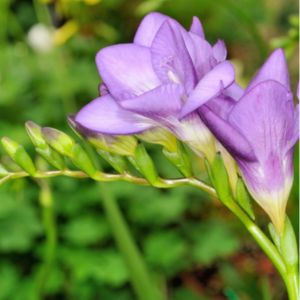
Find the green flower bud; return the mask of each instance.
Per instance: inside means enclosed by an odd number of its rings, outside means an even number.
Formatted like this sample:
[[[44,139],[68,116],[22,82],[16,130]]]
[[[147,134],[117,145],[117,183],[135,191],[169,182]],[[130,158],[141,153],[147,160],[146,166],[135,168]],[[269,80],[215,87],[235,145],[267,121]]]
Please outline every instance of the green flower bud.
[[[0,165],[0,177],[4,177],[9,174],[8,170],[6,170],[6,169],[1,163]]]
[[[136,139],[132,136],[112,136],[106,135],[99,134],[95,135],[86,137],[88,141],[97,149],[103,150],[114,154],[123,155],[127,156],[134,155],[137,144],[137,143]]]
[[[136,136],[143,141],[154,144],[158,144],[164,147],[167,151],[172,153],[177,151],[177,140],[175,136],[170,132],[165,129],[161,128],[154,128],[137,135]]]
[[[298,253],[297,240],[291,223],[288,217],[286,215],[283,233],[280,236],[276,230],[273,224],[271,222],[269,225],[269,230],[273,240],[282,255],[283,258],[286,264],[288,269],[293,270],[291,269],[297,268],[298,264]]]
[[[65,133],[53,128],[47,127],[43,128],[42,127],[42,132],[43,136],[48,144],[55,150],[59,153],[66,156],[71,157],[72,157],[72,151],[75,144],[74,140],[66,134]]]
[[[128,136],[116,135],[107,135],[93,132],[84,128],[79,124],[75,121],[73,116],[69,116],[68,119],[69,124],[76,134],[85,139],[98,150],[105,151],[114,154],[127,156],[134,155],[137,144],[137,140],[132,136],[126,135]]]
[[[155,185],[158,179],[158,175],[152,160],[145,148],[141,143],[140,145],[138,145],[135,152],[135,156],[134,158],[139,171],[140,171],[151,184]]]
[[[95,167],[90,158],[83,148],[78,144],[70,137],[66,134],[56,129],[47,127],[42,129],[43,135],[49,145],[55,150],[61,154],[69,157],[74,164],[76,166],[87,174],[91,177],[93,177],[97,171]]]
[[[244,210],[251,218],[251,219],[255,220],[255,217],[254,212],[252,206],[250,194],[249,194],[243,181],[242,178],[238,178],[236,186],[236,199],[239,204]]]
[[[286,217],[284,231],[281,240],[281,251],[282,255],[284,258],[288,267],[293,268],[297,268],[298,264],[298,252],[297,245],[298,245],[294,231],[291,223],[288,217]]]
[[[210,179],[213,184],[216,191],[220,200],[227,206],[229,206],[232,201],[232,194],[228,176],[227,172],[222,159],[221,153],[217,152],[219,153],[216,153],[215,157],[211,164],[206,160],[205,159],[207,169]]]
[[[91,177],[93,177],[97,171],[92,161],[88,155],[84,150],[79,144],[74,144],[72,148],[72,151],[70,156],[72,161],[76,166],[87,174]]]
[[[45,148],[48,146],[42,134],[42,130],[40,126],[35,123],[31,121],[27,121],[25,124],[25,127],[30,138],[35,147],[41,148]]]
[[[163,153],[170,162],[186,177],[191,177],[192,175],[192,169],[189,157],[182,144],[178,141],[177,142],[177,146],[176,151],[169,151],[165,148],[163,148]]]
[[[106,161],[119,173],[124,173],[126,169],[126,163],[125,159],[121,156],[112,154],[108,152],[98,149],[97,152],[102,158]]]
[[[61,170],[65,168],[65,165],[63,160],[61,156],[50,148],[45,139],[42,132],[42,128],[38,125],[31,121],[27,121],[29,122],[26,122],[26,129],[29,136],[31,140],[35,147],[37,153],[45,159],[48,163],[52,165],[56,168]]]
[[[22,145],[19,144],[11,139],[7,137],[3,137],[1,141],[4,149],[14,162],[15,162],[24,170],[32,176],[36,173],[36,169],[34,165],[32,160]]]

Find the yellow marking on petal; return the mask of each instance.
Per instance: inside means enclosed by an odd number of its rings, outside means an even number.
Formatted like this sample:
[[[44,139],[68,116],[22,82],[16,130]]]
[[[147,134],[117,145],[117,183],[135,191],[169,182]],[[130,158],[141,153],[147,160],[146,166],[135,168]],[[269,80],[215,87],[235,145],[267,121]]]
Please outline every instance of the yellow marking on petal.
[[[270,192],[264,191],[255,191],[248,186],[248,189],[250,193],[255,200],[263,209],[269,216],[277,232],[281,235],[284,229],[285,215],[286,207],[291,188],[292,186],[293,178],[287,176],[284,185],[281,189]]]

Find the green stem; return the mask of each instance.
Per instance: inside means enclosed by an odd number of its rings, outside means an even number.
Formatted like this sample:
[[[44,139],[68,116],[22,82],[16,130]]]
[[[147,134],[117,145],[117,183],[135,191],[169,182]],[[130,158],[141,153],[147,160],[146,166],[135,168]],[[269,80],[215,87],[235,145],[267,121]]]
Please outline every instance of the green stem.
[[[299,279],[298,272],[297,268],[293,268],[292,270],[288,270],[286,276],[286,280],[285,280],[288,293],[289,296],[289,300],[299,300]]]
[[[269,258],[280,274],[286,283],[287,285],[286,278],[286,266],[279,253],[275,246],[259,227],[253,222],[243,210],[232,200],[227,206],[240,220],[261,248]]]
[[[215,191],[212,187],[201,181],[195,178],[164,179],[159,178],[157,182],[154,186],[158,188],[170,188],[188,185],[198,188],[212,196],[216,197],[217,195]],[[140,185],[144,185],[148,186],[151,185],[146,179],[132,175],[128,173],[118,174],[111,174],[105,173],[98,171],[92,180],[102,182],[125,181]],[[48,178],[60,176],[65,176],[75,178],[90,178],[87,174],[81,171],[69,170],[54,170],[50,171],[43,171],[45,172],[38,171],[34,176],[34,178]],[[4,177],[0,178],[0,185],[10,180],[27,177],[31,175],[22,170],[18,172],[11,172],[7,173]]]
[[[287,288],[290,300],[297,300],[294,295],[294,285],[297,280],[293,277],[289,278],[285,264],[281,256],[275,246],[259,227],[255,224],[241,208],[232,200],[227,206],[241,221],[260,247],[265,253],[271,261],[278,271],[284,281]]]
[[[45,244],[44,260],[42,265],[38,273],[37,282],[37,299],[42,299],[45,292],[45,287],[46,283],[50,276],[55,258],[56,249],[57,241],[57,236],[55,214],[53,208],[53,202],[51,190],[49,185],[47,181],[43,180],[39,181],[40,187],[40,202],[42,209],[42,216],[45,230],[46,240]]]
[[[103,207],[111,227],[114,238],[121,253],[128,268],[130,274],[133,287],[136,294],[140,300],[162,300],[163,296],[158,289],[153,283],[146,266],[138,249],[130,233],[128,226],[125,221],[115,199],[111,195],[105,184],[100,183]]]

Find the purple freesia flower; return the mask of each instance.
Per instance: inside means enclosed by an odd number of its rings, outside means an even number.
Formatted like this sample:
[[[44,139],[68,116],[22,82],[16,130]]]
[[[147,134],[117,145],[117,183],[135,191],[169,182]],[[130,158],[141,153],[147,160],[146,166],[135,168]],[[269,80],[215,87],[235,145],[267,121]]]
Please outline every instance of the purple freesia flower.
[[[294,108],[293,99],[290,87],[288,71],[284,54],[281,49],[277,49],[270,56],[251,82],[239,100],[231,97],[221,96],[207,103],[198,110],[203,121],[236,160],[249,190],[253,197],[269,215],[279,233],[283,231],[286,204],[293,180],[293,165],[292,158],[294,145],[298,139],[299,134],[298,123],[298,107]]]
[[[113,135],[122,135],[139,133],[156,126],[164,126],[176,134],[178,138],[190,144],[194,150],[204,153],[211,158],[215,155],[209,144],[214,145],[214,139],[195,111],[200,105],[216,96],[224,89],[230,87],[228,93],[239,88],[234,85],[234,70],[232,66],[226,59],[227,52],[223,41],[218,41],[213,47],[205,40],[203,30],[199,19],[194,16],[190,31],[185,30],[176,20],[159,13],[150,13],[142,21],[131,44],[121,44],[107,47],[99,51],[96,57],[96,63],[103,82],[100,88],[101,96],[88,104],[76,115],[75,120],[82,127],[97,133]]]

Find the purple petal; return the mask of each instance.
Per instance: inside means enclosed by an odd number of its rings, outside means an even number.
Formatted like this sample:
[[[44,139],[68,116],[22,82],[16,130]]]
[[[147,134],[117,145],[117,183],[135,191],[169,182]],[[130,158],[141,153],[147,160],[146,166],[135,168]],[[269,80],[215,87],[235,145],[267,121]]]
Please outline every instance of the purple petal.
[[[206,125],[209,129],[221,143],[233,156],[250,161],[255,160],[255,156],[251,146],[250,145],[243,135],[242,135],[226,121],[213,112],[207,105],[203,105],[198,111],[201,119]]]
[[[256,156],[260,161],[264,161],[268,160],[270,155],[280,154],[279,156],[284,155],[288,149],[285,148],[288,143],[291,147],[290,141],[295,139],[295,111],[291,95],[285,87],[276,81],[270,80],[261,83],[257,85],[240,99],[228,117],[230,124],[243,135],[245,136],[254,149]]]
[[[225,96],[223,95],[217,96],[219,97],[214,98],[206,103],[206,106],[216,114],[220,117],[226,121],[227,121],[229,114],[236,104],[236,101],[230,97]]]
[[[109,94],[109,91],[107,86],[105,85],[107,84],[101,83],[98,87],[100,96],[103,96]]]
[[[96,99],[92,101],[81,109],[78,113],[75,118],[75,122],[79,123],[79,125],[91,131],[99,133],[117,135],[127,134],[131,134],[143,131],[151,127],[151,121],[148,119],[126,110],[120,107],[110,95],[107,95]]]
[[[235,82],[234,82],[227,88],[223,91],[223,94],[226,96],[230,97],[236,101],[240,99],[244,93],[244,90]]]
[[[189,55],[180,30],[174,30],[169,22],[167,21],[163,23],[153,41],[151,48],[153,67],[157,75],[163,83],[181,83],[186,87],[187,91],[191,90],[194,86],[196,78],[195,77],[195,72],[190,55]]]
[[[216,44],[212,47],[213,54],[218,63],[224,61],[226,59],[227,55],[227,50],[225,44],[223,40],[218,40]]]
[[[192,33],[190,33],[190,39],[193,43],[186,42],[186,44],[196,70],[197,78],[199,80],[214,67],[217,63],[218,62],[214,59],[211,45],[204,39]]]
[[[140,45],[148,47],[150,47],[154,38],[162,24],[167,20],[172,20],[171,18],[167,16],[160,13],[154,12],[147,14],[143,19],[140,24],[134,38],[134,43]]]
[[[298,98],[299,101],[300,99],[300,80],[298,83],[297,90],[296,94]]]
[[[261,82],[268,80],[274,80],[280,83],[284,86],[289,90],[290,88],[290,83],[288,69],[286,60],[285,55],[282,49],[276,49],[269,57],[257,73],[250,83],[246,90],[246,92],[248,91],[256,85]]]
[[[195,110],[212,98],[219,94],[222,89],[230,85],[234,80],[234,75],[235,77],[233,66],[227,61],[219,64],[202,78],[190,95],[181,112],[180,116],[183,117],[189,113]]]
[[[139,95],[160,85],[160,82],[153,70],[152,66],[150,50],[145,47],[132,44],[122,44],[118,45],[107,47],[99,51],[96,57],[96,63],[100,74],[104,82],[113,96],[118,100],[126,99]]]
[[[121,102],[122,107],[142,114],[150,117],[161,116],[169,116],[176,115],[180,111],[181,105],[181,97],[184,91],[182,86],[177,84],[165,84],[136,98],[127,100]]]
[[[192,20],[192,25],[191,23],[190,29],[189,31],[194,34],[195,34],[204,39],[205,38],[204,33],[203,27],[199,19],[199,18],[194,16]]]

